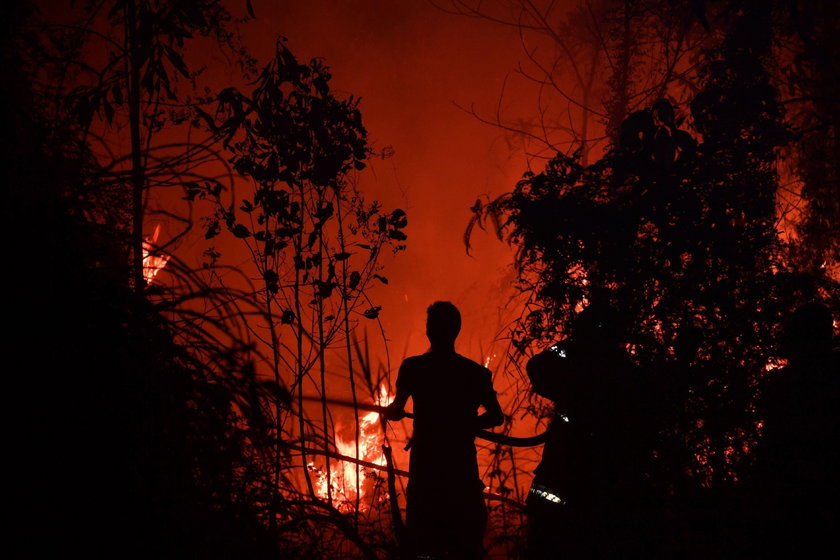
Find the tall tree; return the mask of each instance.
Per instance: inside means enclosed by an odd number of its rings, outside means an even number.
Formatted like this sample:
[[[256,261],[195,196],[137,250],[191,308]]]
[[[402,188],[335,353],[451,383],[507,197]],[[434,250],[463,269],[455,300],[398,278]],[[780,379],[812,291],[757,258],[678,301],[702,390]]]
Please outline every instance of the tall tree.
[[[696,86],[696,59],[700,46],[712,43],[714,39],[702,29],[707,23],[705,16],[699,17],[694,3],[635,0],[586,0],[570,3],[525,0],[513,2],[472,2],[468,0],[450,0],[439,4],[444,11],[463,16],[483,19],[493,24],[516,28],[521,38],[523,59],[512,74],[522,79],[514,86],[526,92],[529,85],[536,89],[535,107],[529,116],[512,116],[499,110],[492,118],[471,110],[482,121],[497,126],[523,141],[529,154],[548,158],[558,150],[569,153],[581,147],[583,163],[588,163],[588,152],[601,153],[606,144],[615,140],[620,124],[629,113],[666,96],[681,103]]]
[[[3,167],[9,194],[8,223],[21,239],[10,248],[10,257],[28,274],[15,276],[11,283],[20,311],[9,318],[14,326],[6,367],[20,371],[19,410],[32,412],[21,439],[28,440],[20,462],[27,502],[46,506],[52,514],[32,524],[32,533],[51,536],[34,546],[47,553],[129,558],[201,556],[207,558],[258,558],[278,554],[278,546],[260,523],[249,486],[249,441],[260,438],[260,429],[242,421],[240,414],[253,411],[249,404],[265,397],[265,387],[239,379],[248,357],[238,346],[210,345],[208,339],[193,338],[193,349],[177,344],[184,336],[179,322],[128,287],[125,278],[115,281],[108,266],[111,240],[118,234],[97,222],[108,212],[87,195],[97,185],[89,174],[99,154],[85,141],[90,139],[72,115],[56,115],[52,104],[55,85],[41,64],[49,52],[33,6],[21,2],[8,12],[11,28],[3,36],[4,92],[2,147],[11,164]],[[73,484],[43,484],[57,474]]]
[[[840,278],[840,163],[840,135],[838,119],[840,112],[840,40],[834,31],[840,24],[840,16],[832,1],[782,3],[780,7],[779,43],[776,70],[777,78],[785,87],[788,120],[798,135],[791,151],[794,168],[789,186],[781,196],[791,200],[792,222],[796,229],[792,258],[804,273],[817,273],[821,269],[828,269],[835,278]]]
[[[359,321],[376,319],[381,308],[371,304],[367,291],[372,281],[387,283],[378,260],[388,246],[396,252],[404,248],[407,215],[400,209],[385,213],[378,203],[367,203],[352,182],[351,173],[364,169],[371,154],[357,99],[340,99],[331,92],[329,69],[318,59],[301,64],[280,39],[273,61],[264,68],[249,95],[232,88],[220,92],[214,115],[198,111],[229,151],[234,170],[252,183],[241,200],[228,199],[218,184],[195,185],[190,195],[208,197],[216,203],[216,214],[207,221],[206,238],[213,239],[223,227],[246,244],[262,283],[257,292],[266,312],[268,337],[259,336],[271,353],[271,368],[276,384],[292,387],[297,397],[297,450],[301,452],[302,469],[311,497],[317,496],[309,473],[308,445],[319,438],[309,430],[305,406],[307,379],[317,371],[314,387],[321,396],[320,443],[325,454],[335,453],[335,439],[328,413],[327,352],[336,345],[343,346],[348,364],[348,379],[354,403],[357,395],[350,336]],[[276,454],[280,458],[288,449],[285,407],[276,407]],[[324,491],[332,503],[334,488],[328,460]],[[355,510],[359,508],[361,478],[357,464]],[[357,451],[360,437],[358,410],[355,406]]]
[[[185,44],[198,38],[211,38],[234,53],[244,65],[251,61],[236,43],[236,34],[228,28],[233,18],[219,0],[188,2],[177,0],[114,0],[105,2],[73,4],[62,15],[44,14],[45,49],[40,53],[44,68],[44,84],[53,100],[57,117],[72,115],[96,154],[98,168],[91,168],[101,191],[90,196],[111,192],[112,201],[119,200],[129,217],[126,233],[127,256],[130,260],[127,278],[139,294],[147,283],[144,277],[144,220],[151,189],[179,182],[181,173],[188,173],[203,159],[207,158],[206,146],[175,145],[170,138],[163,150],[154,138],[167,127],[183,123],[185,110],[196,100],[191,89],[199,72],[189,67]],[[128,142],[120,134],[124,126],[128,129]]]
[[[577,313],[590,302],[610,303],[626,315],[630,332],[629,348],[634,360],[654,370],[677,359],[673,351],[681,328],[697,328],[701,334],[691,361],[709,376],[705,387],[714,387],[714,393],[701,396],[704,417],[716,420],[705,429],[705,466],[693,466],[718,482],[736,478],[739,459],[749,454],[749,442],[755,438],[758,418],[752,414],[755,385],[776,354],[776,335],[782,316],[815,292],[815,284],[830,285],[828,278],[816,276],[810,286],[794,282],[787,273],[775,227],[778,148],[792,139],[783,124],[777,92],[765,68],[771,52],[771,7],[759,2],[740,2],[720,46],[706,53],[699,92],[691,101],[689,122],[666,100],[632,114],[621,124],[617,141],[601,160],[586,166],[578,152],[570,156],[558,154],[541,173],[527,173],[513,192],[492,203],[490,210],[503,215],[508,239],[518,247],[517,262],[524,288],[533,291],[537,300],[514,336],[523,350],[536,339],[562,336]]]

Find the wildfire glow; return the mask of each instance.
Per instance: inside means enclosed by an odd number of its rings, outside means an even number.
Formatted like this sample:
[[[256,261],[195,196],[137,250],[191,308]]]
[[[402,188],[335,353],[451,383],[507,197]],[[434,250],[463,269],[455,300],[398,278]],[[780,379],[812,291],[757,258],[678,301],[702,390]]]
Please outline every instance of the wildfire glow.
[[[787,360],[776,358],[771,358],[765,365],[764,369],[768,372],[778,369],[783,368],[788,364]]]
[[[491,361],[496,358],[497,354],[493,353],[492,356],[487,356],[485,360],[484,365],[485,368],[489,368]]]
[[[376,469],[361,466],[349,461],[333,460],[329,463],[331,469],[329,483],[326,471],[310,463],[308,468],[318,476],[315,487],[316,494],[323,499],[329,499],[328,484],[332,493],[332,501],[334,506],[341,511],[349,511],[354,510],[358,487],[359,509],[363,512],[371,505],[363,500],[367,497],[377,502],[387,500],[387,493],[382,492],[377,496],[377,490],[385,478],[380,477]],[[379,412],[371,411],[359,417],[359,433],[358,450],[354,439],[345,440],[339,433],[342,427],[340,423],[336,423],[336,449],[339,454],[382,466],[387,465],[382,449],[384,437],[381,427]],[[375,398],[377,406],[387,406],[392,401],[387,388],[383,384]]]
[[[143,244],[143,273],[146,284],[150,284],[158,273],[165,267],[171,256],[164,254],[154,254],[155,244],[158,238],[161,225],[157,225],[151,239],[152,240],[144,239]]]

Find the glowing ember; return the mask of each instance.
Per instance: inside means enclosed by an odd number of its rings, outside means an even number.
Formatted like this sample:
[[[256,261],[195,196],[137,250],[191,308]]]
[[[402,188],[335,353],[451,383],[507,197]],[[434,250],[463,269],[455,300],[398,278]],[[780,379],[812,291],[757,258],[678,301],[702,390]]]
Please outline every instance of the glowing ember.
[[[143,273],[146,284],[150,284],[159,272],[165,267],[171,256],[164,254],[154,254],[155,248],[155,244],[159,235],[160,225],[157,225],[151,239],[152,240],[144,239],[143,244]]]
[[[491,361],[496,358],[497,354],[493,353],[492,356],[487,356],[485,360],[484,365],[485,368],[489,368]]]
[[[776,369],[784,368],[788,364],[787,360],[776,358],[771,358],[765,365],[764,369],[768,372],[772,371]]]
[[[349,512],[355,508],[356,494],[358,488],[361,511],[366,511],[370,506],[363,501],[366,496],[373,496],[373,500],[380,502],[387,499],[387,493],[383,492],[377,497],[375,492],[383,480],[375,469],[359,466],[349,461],[333,460],[330,464],[331,468],[329,485],[332,492],[333,505],[341,511]],[[359,425],[358,456],[356,443],[354,439],[345,440],[340,433],[336,433],[336,449],[339,454],[382,466],[387,465],[382,449],[384,435],[381,429],[380,414],[373,411],[360,416]],[[317,477],[315,491],[321,499],[328,499],[328,483],[326,470],[317,467],[311,462],[308,467]],[[387,387],[381,386],[375,399],[378,406],[387,406],[391,401]],[[337,432],[341,431],[341,424],[336,423]],[[357,472],[361,479],[357,479]]]

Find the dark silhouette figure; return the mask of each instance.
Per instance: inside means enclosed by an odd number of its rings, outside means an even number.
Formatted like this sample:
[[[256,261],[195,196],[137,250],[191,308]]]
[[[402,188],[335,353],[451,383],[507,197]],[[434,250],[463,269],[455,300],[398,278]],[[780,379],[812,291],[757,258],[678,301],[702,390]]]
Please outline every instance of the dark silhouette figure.
[[[783,369],[770,373],[762,392],[763,431],[759,449],[756,483],[758,511],[765,515],[758,541],[767,545],[777,552],[785,552],[806,557],[818,551],[822,557],[829,549],[838,552],[837,533],[840,528],[840,496],[838,480],[840,468],[840,361],[833,347],[833,319],[828,308],[816,302],[798,307],[786,328],[783,346],[788,363]]]
[[[526,367],[535,392],[555,402],[555,416],[550,424],[542,459],[536,471],[527,504],[529,521],[527,557],[533,559],[557,558],[628,557],[651,551],[644,535],[650,535],[653,522],[647,478],[655,433],[650,416],[648,385],[627,358],[619,323],[613,310],[592,305],[582,312],[573,325],[572,337],[568,341],[532,358]]]
[[[394,401],[387,409],[386,416],[390,421],[404,418],[406,401],[411,397],[414,404],[414,431],[411,441],[406,523],[407,544],[413,554],[425,558],[480,558],[484,555],[482,542],[486,521],[486,512],[483,497],[484,485],[479,478],[474,441],[477,430],[497,426],[503,422],[503,415],[493,387],[490,371],[455,352],[454,343],[461,326],[460,312],[450,302],[436,302],[427,309],[426,331],[432,350],[422,355],[407,358],[401,365],[396,383],[397,393]],[[478,415],[479,406],[485,407],[485,413]]]
[[[570,366],[567,349],[556,346],[533,357],[526,365],[526,370],[536,393],[553,401],[555,414],[547,430],[542,459],[536,471],[527,502],[528,528],[527,559],[554,558],[562,552],[565,556],[584,556],[592,541],[591,514],[593,483],[591,467],[593,452],[591,434],[585,420],[588,414],[584,400],[577,398],[584,393],[580,373]]]

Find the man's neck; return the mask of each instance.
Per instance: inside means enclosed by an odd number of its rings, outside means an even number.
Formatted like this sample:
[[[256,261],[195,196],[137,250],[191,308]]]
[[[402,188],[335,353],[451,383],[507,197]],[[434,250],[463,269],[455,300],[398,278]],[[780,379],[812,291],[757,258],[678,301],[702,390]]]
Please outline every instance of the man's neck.
[[[431,344],[431,352],[438,354],[451,354],[455,353],[454,344]]]

